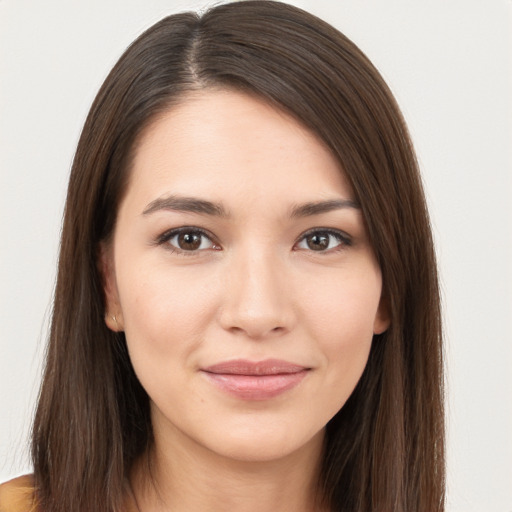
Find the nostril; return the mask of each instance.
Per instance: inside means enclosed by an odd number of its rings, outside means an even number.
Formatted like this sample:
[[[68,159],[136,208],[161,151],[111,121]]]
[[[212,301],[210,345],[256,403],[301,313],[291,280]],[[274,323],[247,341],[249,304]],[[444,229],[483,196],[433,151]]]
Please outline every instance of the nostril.
[[[266,329],[262,326],[247,326],[245,327],[233,326],[228,330],[234,334],[245,334],[252,338],[256,338],[263,337],[273,334],[278,335],[284,333],[286,329],[281,326],[273,327],[275,328]]]
[[[232,325],[225,324],[224,327],[230,333],[237,336],[246,336],[252,339],[261,339],[283,335],[288,331],[287,327],[280,325],[273,327],[271,326],[271,322],[267,322],[259,319],[261,321],[243,319],[237,318],[238,322],[230,322]]]
[[[295,320],[295,313],[291,301],[288,297],[282,298],[278,287],[273,279],[265,278],[265,271],[251,272],[248,279],[233,280],[229,289],[230,293],[226,295],[218,310],[218,319],[221,327],[233,335],[243,335],[253,339],[262,339],[270,336],[274,337],[284,335],[292,328]],[[268,274],[268,266],[266,270]]]

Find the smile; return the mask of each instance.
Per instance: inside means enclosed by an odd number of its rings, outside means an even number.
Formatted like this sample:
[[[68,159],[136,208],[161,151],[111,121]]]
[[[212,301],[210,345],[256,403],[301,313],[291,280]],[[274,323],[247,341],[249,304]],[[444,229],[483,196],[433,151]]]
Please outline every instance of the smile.
[[[258,362],[253,362],[245,360],[234,360],[213,365],[201,370],[210,381],[221,390],[238,398],[246,400],[266,400],[277,396],[297,386],[307,374],[310,368],[279,360],[269,360]]]

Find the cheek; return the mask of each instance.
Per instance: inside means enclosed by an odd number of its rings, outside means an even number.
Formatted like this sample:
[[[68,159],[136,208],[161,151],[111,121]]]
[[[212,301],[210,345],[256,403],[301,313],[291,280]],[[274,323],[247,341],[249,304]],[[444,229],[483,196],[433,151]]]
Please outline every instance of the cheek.
[[[371,339],[373,335],[374,323],[378,312],[381,293],[381,280],[379,271],[371,269],[365,272],[355,272],[348,276],[343,276],[339,279],[326,280],[322,285],[306,293],[302,301],[304,305],[303,312],[308,317],[311,328],[323,339],[336,346],[353,343],[357,344],[359,340]]]
[[[206,279],[190,279],[185,270],[171,272],[167,267],[149,266],[150,270],[144,272],[132,273],[130,279],[124,279],[125,286],[120,289],[120,302],[123,313],[125,332],[129,347],[135,356],[140,348],[148,351],[156,357],[191,351],[200,341],[201,334],[211,318],[216,300],[215,286]]]
[[[307,317],[310,336],[316,339],[321,350],[325,367],[325,388],[334,402],[334,411],[342,406],[356,385],[366,365],[373,338],[374,321],[379,307],[381,288],[380,273],[371,271],[360,275],[354,274],[351,278],[331,282],[323,287],[322,293],[310,293],[304,313]]]

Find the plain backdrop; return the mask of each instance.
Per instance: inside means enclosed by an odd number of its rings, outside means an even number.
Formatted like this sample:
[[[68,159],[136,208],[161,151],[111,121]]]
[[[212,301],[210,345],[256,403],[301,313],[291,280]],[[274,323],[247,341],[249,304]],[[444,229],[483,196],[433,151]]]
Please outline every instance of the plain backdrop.
[[[397,96],[415,141],[431,210],[441,270],[446,335],[448,441],[448,512],[512,512],[512,94],[512,2],[508,0],[432,0],[423,3],[406,0],[304,0],[291,2],[326,19],[355,41],[372,59]],[[50,311],[62,210],[68,173],[81,127],[97,89],[125,47],[144,29],[168,13],[208,6],[205,2],[178,0],[90,0],[81,2],[65,0],[0,0],[0,433],[0,482],[29,470],[27,438],[38,385]]]

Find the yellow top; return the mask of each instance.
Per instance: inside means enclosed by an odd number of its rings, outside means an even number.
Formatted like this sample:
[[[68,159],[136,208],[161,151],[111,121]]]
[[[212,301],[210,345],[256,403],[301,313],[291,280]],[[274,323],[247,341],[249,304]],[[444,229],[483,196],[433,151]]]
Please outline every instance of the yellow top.
[[[36,503],[34,497],[34,488],[33,477],[30,475],[25,475],[14,479],[0,485],[0,512],[38,512]],[[123,508],[125,512],[137,512],[138,508],[135,503],[131,495],[127,495]]]
[[[35,512],[37,508],[34,499],[34,493],[33,478],[28,475],[13,479],[1,485],[0,486],[0,512]]]

